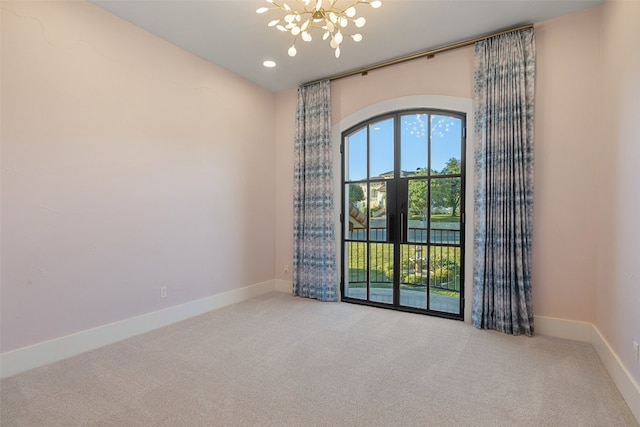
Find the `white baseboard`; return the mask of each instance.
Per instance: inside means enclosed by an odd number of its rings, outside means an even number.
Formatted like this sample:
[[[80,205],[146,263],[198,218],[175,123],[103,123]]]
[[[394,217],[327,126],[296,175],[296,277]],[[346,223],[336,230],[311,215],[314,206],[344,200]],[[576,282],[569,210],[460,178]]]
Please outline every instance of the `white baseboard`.
[[[591,337],[593,326],[591,323],[539,316],[534,316],[534,323],[535,333],[537,334],[559,338],[591,343]]]
[[[283,280],[279,279],[275,279],[275,283],[274,290],[278,292],[291,293],[292,293],[292,290],[293,286],[292,281]]]
[[[599,331],[593,324],[586,322],[580,322],[554,318],[535,316],[534,321],[536,334],[590,343],[595,349],[607,371],[625,400],[639,424],[640,422],[640,387],[637,382],[626,368],[616,353]]]
[[[612,379],[621,393],[639,424],[640,422],[640,387],[620,359],[613,349],[595,326],[593,326],[591,342]]]
[[[274,280],[270,280],[208,297],[101,326],[8,352],[0,354],[0,378],[4,378],[38,367],[61,360],[162,327],[276,290],[276,284]]]

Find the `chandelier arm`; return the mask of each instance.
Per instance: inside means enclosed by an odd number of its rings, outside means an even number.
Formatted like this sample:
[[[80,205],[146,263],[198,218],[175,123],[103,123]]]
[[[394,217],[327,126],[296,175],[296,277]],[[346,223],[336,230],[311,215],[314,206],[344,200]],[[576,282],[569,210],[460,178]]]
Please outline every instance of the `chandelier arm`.
[[[298,5],[302,8],[302,12],[296,12],[297,14],[302,15],[306,13],[312,13],[307,10],[307,4],[306,6],[303,0],[295,0]]]
[[[269,2],[281,10],[285,10],[281,4],[280,4],[275,0],[271,2]]]
[[[345,13],[348,8],[354,7],[361,3],[369,4],[369,1],[357,0],[348,6],[344,6],[343,5],[344,9],[335,9],[334,12],[341,15]],[[337,1],[333,3],[332,4],[331,8],[333,8],[334,5]]]

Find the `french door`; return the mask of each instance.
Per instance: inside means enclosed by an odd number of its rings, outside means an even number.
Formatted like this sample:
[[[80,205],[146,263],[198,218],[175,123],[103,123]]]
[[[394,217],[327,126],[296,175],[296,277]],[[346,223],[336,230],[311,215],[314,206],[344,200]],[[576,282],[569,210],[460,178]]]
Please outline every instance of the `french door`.
[[[464,311],[464,228],[465,113],[437,110],[409,110],[376,117],[343,132],[341,148],[343,160],[342,235],[342,264],[341,289],[343,301],[364,304],[462,319]]]

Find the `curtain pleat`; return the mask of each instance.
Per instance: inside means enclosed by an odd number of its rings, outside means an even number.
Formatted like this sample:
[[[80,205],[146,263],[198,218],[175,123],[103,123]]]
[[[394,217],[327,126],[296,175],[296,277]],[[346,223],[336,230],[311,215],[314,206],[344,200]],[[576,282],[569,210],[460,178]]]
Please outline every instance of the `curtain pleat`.
[[[333,183],[331,137],[330,82],[326,80],[321,82],[299,88],[296,118],[296,132],[294,148],[294,247],[293,270],[293,295],[317,299],[323,301],[337,301],[336,257],[334,223]]]
[[[478,328],[494,329],[505,333],[532,335],[534,330],[531,294],[531,247],[533,204],[533,177],[535,46],[533,28],[490,38],[475,45],[475,147],[474,160],[475,184],[474,193],[475,219],[474,252],[475,256],[473,282],[474,290],[472,322]]]

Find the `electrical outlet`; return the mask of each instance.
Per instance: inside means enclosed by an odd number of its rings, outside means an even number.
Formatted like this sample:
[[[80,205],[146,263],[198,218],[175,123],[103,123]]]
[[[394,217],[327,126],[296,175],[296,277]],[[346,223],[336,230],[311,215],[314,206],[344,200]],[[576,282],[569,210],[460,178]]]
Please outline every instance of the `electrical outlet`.
[[[164,286],[160,287],[160,298],[166,298],[167,296],[167,286]]]
[[[289,265],[284,265],[284,273],[287,274],[289,273]]]
[[[640,362],[640,350],[638,342],[634,341],[633,343],[634,355],[636,365],[638,365]]]

